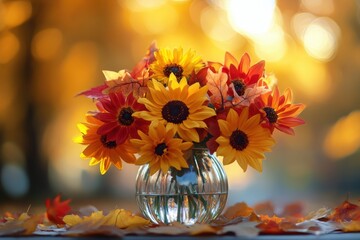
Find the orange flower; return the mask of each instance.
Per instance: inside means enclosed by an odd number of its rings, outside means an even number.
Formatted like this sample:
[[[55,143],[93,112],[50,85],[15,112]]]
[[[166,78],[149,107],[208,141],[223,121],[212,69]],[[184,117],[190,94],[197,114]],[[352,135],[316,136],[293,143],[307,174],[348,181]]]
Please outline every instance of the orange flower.
[[[89,165],[92,166],[96,165],[100,163],[100,170],[101,174],[105,174],[113,163],[118,169],[122,169],[122,161],[129,163],[134,163],[136,159],[134,155],[136,153],[136,149],[127,141],[121,144],[117,144],[116,141],[110,141],[107,139],[107,135],[99,135],[97,132],[99,128],[104,123],[92,116],[87,116],[87,123],[82,123],[78,125],[79,128],[83,135],[77,142],[88,146],[85,149],[81,154],[81,158],[91,158]]]
[[[255,99],[255,105],[257,109],[261,112],[263,117],[262,120],[264,121],[263,126],[269,128],[273,132],[275,127],[280,131],[281,131],[290,135],[294,135],[295,133],[292,127],[295,127],[305,123],[303,120],[297,117],[305,108],[305,104],[292,104],[293,96],[291,89],[286,89],[281,97],[277,86],[275,86],[273,90],[262,95]]]

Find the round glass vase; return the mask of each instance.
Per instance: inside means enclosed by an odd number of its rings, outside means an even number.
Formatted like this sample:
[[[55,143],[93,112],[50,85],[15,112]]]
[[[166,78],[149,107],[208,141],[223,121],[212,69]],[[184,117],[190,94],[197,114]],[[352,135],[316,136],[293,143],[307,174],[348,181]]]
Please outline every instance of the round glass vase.
[[[143,215],[156,224],[168,224],[175,221],[187,225],[191,225],[197,223],[207,223],[215,219],[220,215],[226,204],[228,192],[228,184],[227,177],[223,168],[218,159],[205,148],[194,148],[185,155],[189,168],[184,168],[180,170],[171,167],[165,174],[160,170],[151,176],[148,164],[141,166],[138,171],[136,179],[136,197],[137,203]]]

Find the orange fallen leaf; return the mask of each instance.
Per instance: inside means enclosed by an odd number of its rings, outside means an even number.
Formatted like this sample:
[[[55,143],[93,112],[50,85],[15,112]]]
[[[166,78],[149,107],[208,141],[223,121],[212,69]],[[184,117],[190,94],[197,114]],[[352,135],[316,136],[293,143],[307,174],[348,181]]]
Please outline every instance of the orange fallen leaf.
[[[265,202],[259,203],[254,206],[254,212],[258,215],[264,215],[271,216],[275,215],[274,207],[272,203],[273,202],[267,201]]]
[[[260,215],[260,221],[261,221],[257,226],[260,230],[261,228],[261,233],[276,234],[282,233],[283,231],[280,226],[280,224],[283,220],[285,218],[281,218],[274,215],[275,216],[270,217],[267,215]]]
[[[227,209],[223,215],[227,218],[229,219],[233,219],[237,217],[248,217],[255,211],[244,202],[240,202],[227,208]]]
[[[342,228],[341,230],[345,232],[360,232],[360,221],[350,221],[352,222],[342,223]]]
[[[219,231],[216,228],[211,226],[207,224],[195,224],[189,227],[189,231],[190,235],[194,235],[209,234],[215,234]]]
[[[70,212],[71,208],[69,205],[69,204],[71,200],[69,199],[62,202],[61,203],[60,195],[58,195],[52,200],[47,198],[45,203],[46,205],[46,215],[49,221],[53,222],[55,224],[64,224],[64,222],[62,218],[68,213]]]
[[[329,219],[338,222],[342,222],[354,220],[360,221],[360,206],[351,203],[347,201],[344,201],[342,204],[335,208],[335,209],[329,217]]]

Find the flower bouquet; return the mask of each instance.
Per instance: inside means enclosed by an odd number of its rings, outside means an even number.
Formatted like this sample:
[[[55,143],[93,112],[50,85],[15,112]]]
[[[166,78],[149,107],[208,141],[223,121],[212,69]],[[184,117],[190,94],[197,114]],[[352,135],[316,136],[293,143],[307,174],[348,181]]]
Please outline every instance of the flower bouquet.
[[[294,136],[293,128],[304,123],[298,116],[306,106],[294,103],[291,89],[287,89],[281,94],[272,76],[264,72],[265,61],[261,61],[251,66],[249,54],[244,54],[239,61],[226,51],[224,63],[205,61],[192,50],[185,51],[181,48],[159,48],[153,43],[144,57],[131,71],[123,70],[118,72],[104,71],[106,80],[104,84],[80,93],[93,99],[97,109],[86,114],[86,122],[78,124],[82,135],[78,142],[87,146],[80,156],[90,160],[89,166],[100,164],[100,174],[105,174],[112,164],[121,170],[124,162],[141,166],[136,179],[136,191],[138,204],[144,215],[155,223],[167,223],[178,221],[187,224],[198,222],[208,222],[217,217],[225,206],[228,189],[226,175],[216,157],[221,157],[224,165],[230,164],[236,161],[245,172],[249,166],[261,172],[264,153],[270,151],[275,142],[272,135],[275,129]]]

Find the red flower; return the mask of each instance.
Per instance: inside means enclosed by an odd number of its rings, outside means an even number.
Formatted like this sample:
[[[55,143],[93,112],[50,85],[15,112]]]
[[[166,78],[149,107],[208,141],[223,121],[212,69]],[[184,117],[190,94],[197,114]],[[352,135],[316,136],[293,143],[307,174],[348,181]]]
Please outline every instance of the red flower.
[[[141,118],[137,118],[132,116],[133,113],[139,111],[146,110],[145,106],[137,102],[132,93],[125,97],[120,91],[115,93],[109,93],[109,98],[100,99],[100,106],[97,107],[101,112],[97,113],[95,117],[105,123],[98,129],[97,134],[102,135],[106,135],[108,141],[116,141],[117,144],[121,144],[125,142],[128,138],[139,138],[137,131],[147,132],[148,127],[149,123]]]
[[[63,220],[62,220],[65,215],[71,210],[71,206],[70,208],[69,204],[71,200],[69,199],[62,202],[61,203],[60,196],[61,195],[57,195],[53,200],[47,198],[45,203],[46,205],[46,214],[48,219],[52,222],[56,224],[65,224]]]
[[[225,55],[225,62],[223,70],[225,72],[229,75],[229,95],[234,96],[234,91],[240,96],[244,95],[246,88],[251,86],[257,83],[259,79],[263,77],[264,68],[265,64],[265,61],[261,61],[252,66],[250,64],[250,56],[246,53],[243,55],[239,64],[237,61],[228,51]]]

